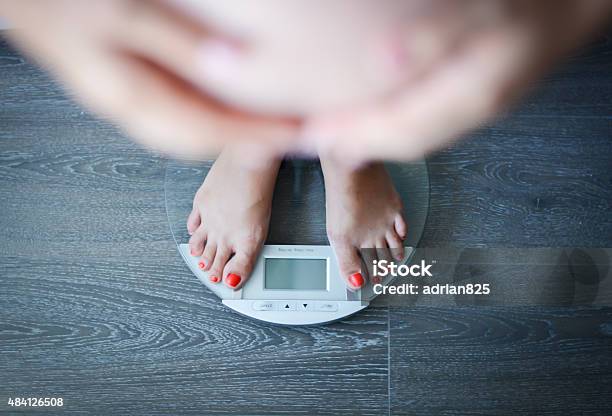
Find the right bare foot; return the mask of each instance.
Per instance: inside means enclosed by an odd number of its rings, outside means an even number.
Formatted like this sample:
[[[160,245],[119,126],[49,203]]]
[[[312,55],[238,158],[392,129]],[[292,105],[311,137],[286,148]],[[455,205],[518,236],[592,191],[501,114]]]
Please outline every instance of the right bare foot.
[[[199,267],[208,272],[209,279],[214,283],[224,282],[230,288],[236,290],[242,287],[248,279],[267,234],[270,217],[273,192],[281,159],[273,159],[269,163],[253,166],[241,160],[237,153],[232,149],[223,152],[213,165],[194,198],[192,211],[187,220],[187,228],[191,236],[189,243],[192,256],[201,256]]]

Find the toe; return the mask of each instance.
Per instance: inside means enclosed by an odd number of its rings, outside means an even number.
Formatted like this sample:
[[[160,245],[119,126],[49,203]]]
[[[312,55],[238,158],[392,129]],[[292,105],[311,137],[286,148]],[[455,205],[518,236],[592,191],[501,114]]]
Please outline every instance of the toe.
[[[232,258],[227,263],[223,272],[224,277],[224,282],[230,287],[235,290],[240,289],[247,281],[254,267],[256,255],[254,251],[246,251],[238,250]]]
[[[206,238],[206,233],[203,227],[199,227],[193,234],[190,238],[189,242],[190,252],[191,256],[201,256],[204,250],[204,246]]]
[[[392,256],[386,240],[382,239],[377,242],[376,247],[376,251],[378,260],[385,260],[388,262],[392,262]],[[370,280],[375,284],[381,282],[381,276],[372,276]]]
[[[407,235],[407,225],[403,215],[399,214],[395,217],[394,224],[395,231],[397,234],[401,239],[405,239]]]
[[[363,260],[362,267],[363,265],[362,276],[365,278],[372,279],[372,271],[374,266],[374,262],[378,259],[377,249],[375,248],[376,244],[366,244],[367,248],[360,248],[359,253]]]
[[[228,246],[219,244],[217,247],[213,262],[208,272],[209,279],[212,281],[220,282],[222,278],[223,274],[223,270],[231,254],[231,250]]]
[[[403,241],[397,234],[397,233],[392,231],[387,234],[386,239],[388,246],[390,249],[391,253],[396,260],[402,260],[404,255]]]
[[[366,283],[361,272],[361,260],[358,254],[357,248],[345,241],[341,241],[336,243],[332,242],[333,247],[336,255],[340,272],[343,278],[344,278],[349,289],[356,290],[361,288]]]
[[[201,218],[198,210],[194,208],[189,215],[187,221],[187,228],[189,235],[193,235],[194,234],[201,223]]]
[[[203,270],[208,271],[211,267],[214,260],[217,249],[217,244],[213,241],[207,241],[200,260],[201,264],[199,262],[199,267]],[[221,281],[219,279],[217,282]]]

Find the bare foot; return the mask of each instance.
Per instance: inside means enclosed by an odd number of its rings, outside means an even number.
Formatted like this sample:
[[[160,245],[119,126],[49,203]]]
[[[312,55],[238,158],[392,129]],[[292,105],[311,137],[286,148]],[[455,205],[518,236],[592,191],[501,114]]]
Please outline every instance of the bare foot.
[[[192,256],[201,256],[199,267],[207,272],[212,283],[222,282],[234,290],[241,288],[248,279],[267,234],[271,211],[272,196],[281,159],[273,159],[264,164],[252,165],[242,160],[238,153],[231,149],[223,152],[215,162],[195,196],[193,203],[193,209],[187,220],[187,228],[191,236],[189,243]]]
[[[364,263],[369,267],[375,258],[401,258],[403,254],[403,240],[406,236],[407,226],[402,213],[402,203],[387,172],[382,163],[374,163],[358,168],[348,167],[326,158],[321,158],[321,164],[325,180],[326,200],[326,217],[328,237],[337,257],[341,275],[345,278],[348,288],[354,290],[361,288],[365,283],[359,251],[360,247],[372,249],[362,251]]]

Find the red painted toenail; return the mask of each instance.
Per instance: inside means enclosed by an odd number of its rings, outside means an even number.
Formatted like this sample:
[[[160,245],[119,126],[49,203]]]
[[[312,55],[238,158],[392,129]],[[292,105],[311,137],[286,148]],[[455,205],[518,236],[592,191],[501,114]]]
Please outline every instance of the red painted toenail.
[[[348,281],[349,279],[349,283],[355,287],[360,288],[364,283],[364,279],[361,273],[355,273],[351,275],[350,275]]]
[[[231,273],[227,275],[226,280],[229,286],[234,287],[235,287],[241,282],[241,278],[239,275]]]
[[[210,281],[214,283],[218,283],[220,280],[220,278],[216,276],[210,276]]]
[[[205,267],[205,263],[204,261],[200,261],[198,264],[198,266],[200,269],[204,269]]]

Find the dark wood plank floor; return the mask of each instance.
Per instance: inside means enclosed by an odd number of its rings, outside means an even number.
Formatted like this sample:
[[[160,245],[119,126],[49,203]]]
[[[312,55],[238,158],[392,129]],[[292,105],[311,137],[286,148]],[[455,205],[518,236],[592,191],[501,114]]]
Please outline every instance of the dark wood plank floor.
[[[63,412],[78,414],[418,414],[610,414],[612,410],[612,309],[535,308],[376,307],[345,321],[324,327],[291,329],[255,323],[225,310],[188,271],[178,256],[167,223],[163,193],[166,161],[134,145],[113,127],[96,119],[66,98],[56,85],[2,42],[0,46],[0,412],[14,412],[5,405],[10,396],[61,396],[66,400]],[[518,110],[430,159],[432,205],[422,244],[426,246],[567,246],[612,247],[612,45],[606,38],[546,79]]]

